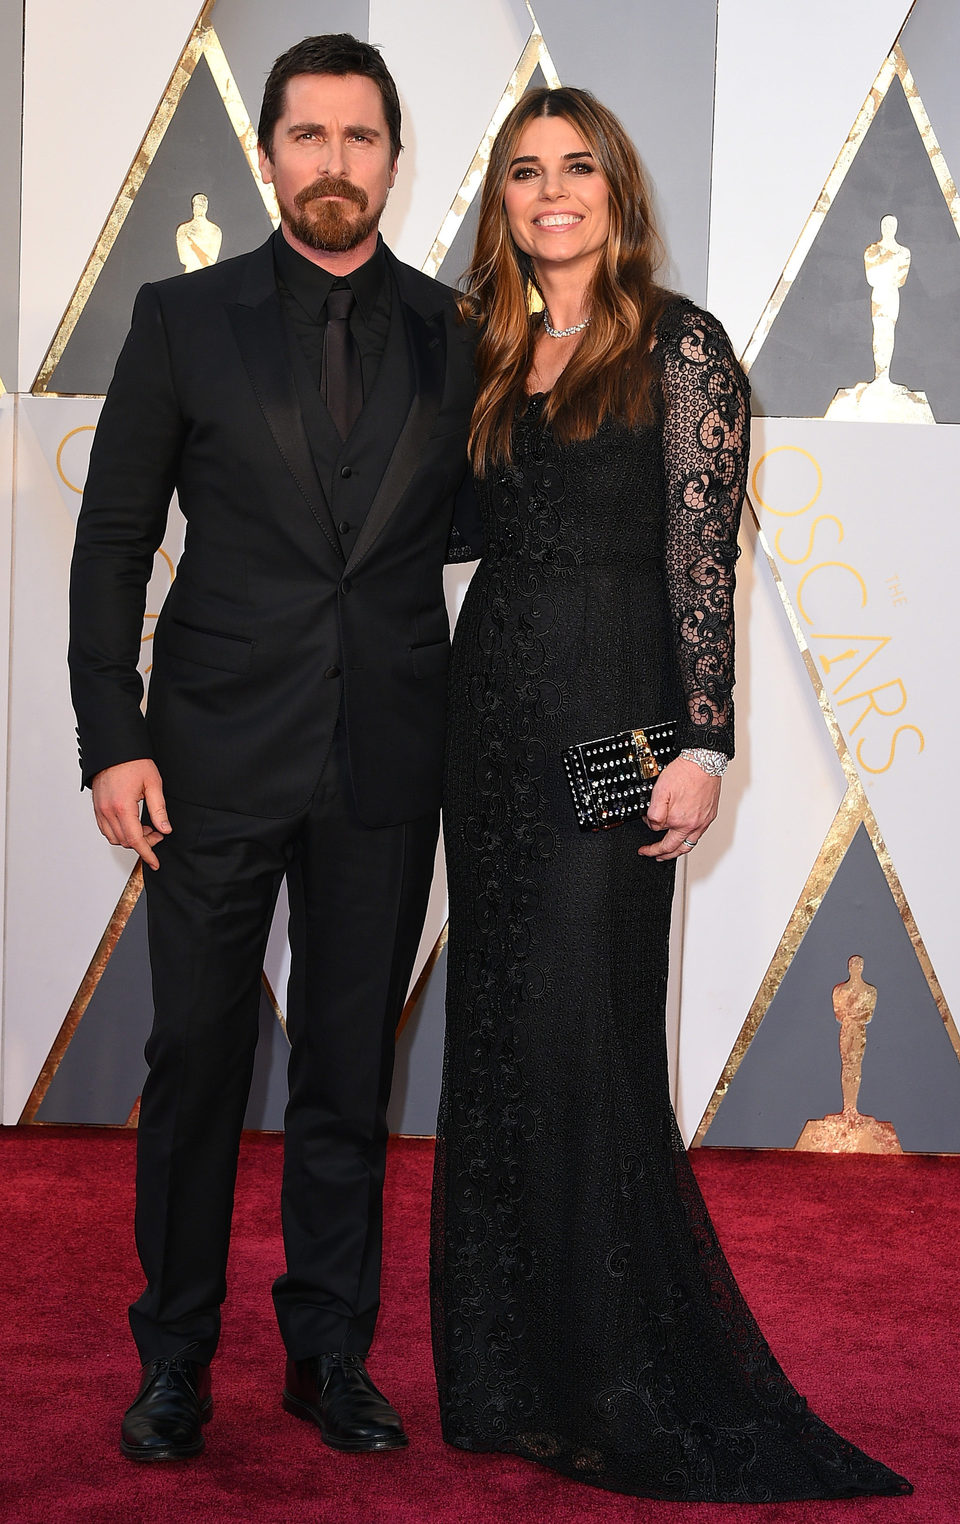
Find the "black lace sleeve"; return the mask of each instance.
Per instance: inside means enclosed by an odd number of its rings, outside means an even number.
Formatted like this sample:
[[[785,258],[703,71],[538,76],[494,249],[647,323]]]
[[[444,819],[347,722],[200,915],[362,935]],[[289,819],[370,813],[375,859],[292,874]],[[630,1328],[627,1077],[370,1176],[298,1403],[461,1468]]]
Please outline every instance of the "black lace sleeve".
[[[749,387],[722,326],[711,315],[684,301],[668,307],[658,331],[664,409],[663,442],[666,506],[665,553],[668,593],[675,631],[678,666],[688,709],[680,728],[680,746],[712,748],[732,757],[734,750],[734,635],[733,602],[738,525],[745,486],[749,449]]]

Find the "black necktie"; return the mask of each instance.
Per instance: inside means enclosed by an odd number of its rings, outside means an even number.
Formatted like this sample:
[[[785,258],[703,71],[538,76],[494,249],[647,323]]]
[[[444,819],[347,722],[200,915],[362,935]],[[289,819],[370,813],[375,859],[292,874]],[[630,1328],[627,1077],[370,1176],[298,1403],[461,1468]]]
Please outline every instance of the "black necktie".
[[[359,352],[350,329],[350,316],[355,300],[352,290],[348,286],[329,291],[326,303],[327,319],[324,340],[321,379],[321,392],[341,440],[347,438],[362,408],[363,402],[362,377]]]

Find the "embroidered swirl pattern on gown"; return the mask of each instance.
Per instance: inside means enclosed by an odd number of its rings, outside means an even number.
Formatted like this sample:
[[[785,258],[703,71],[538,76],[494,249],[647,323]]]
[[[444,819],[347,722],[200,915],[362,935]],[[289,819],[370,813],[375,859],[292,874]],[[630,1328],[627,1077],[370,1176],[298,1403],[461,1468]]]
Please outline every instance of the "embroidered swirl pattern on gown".
[[[445,1438],[466,1449],[515,1452],[602,1487],[658,1498],[761,1501],[910,1491],[907,1483],[827,1429],[788,1384],[738,1292],[700,1197],[670,1107],[664,1026],[673,866],[636,857],[643,824],[585,836],[578,830],[560,759],[564,746],[640,723],[678,718],[682,743],[732,751],[732,605],[736,532],[747,462],[747,387],[717,322],[679,300],[665,314],[658,337],[664,403],[659,426],[632,431],[608,419],[591,441],[557,447],[535,397],[516,424],[514,465],[480,483],[488,550],[468,591],[454,641],[445,816],[450,913],[445,1072],[438,1132],[432,1274],[435,1355]]]

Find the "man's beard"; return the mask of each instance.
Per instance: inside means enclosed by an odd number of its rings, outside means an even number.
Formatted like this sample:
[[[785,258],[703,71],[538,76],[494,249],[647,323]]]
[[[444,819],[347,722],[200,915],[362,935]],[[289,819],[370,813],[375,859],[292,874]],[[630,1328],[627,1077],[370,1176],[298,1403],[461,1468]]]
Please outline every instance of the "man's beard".
[[[383,204],[371,212],[367,192],[344,177],[319,179],[298,193],[291,208],[280,202],[282,218],[292,235],[306,246],[321,252],[347,252],[359,246],[376,228],[383,210]],[[323,200],[327,196],[343,197],[343,201]]]

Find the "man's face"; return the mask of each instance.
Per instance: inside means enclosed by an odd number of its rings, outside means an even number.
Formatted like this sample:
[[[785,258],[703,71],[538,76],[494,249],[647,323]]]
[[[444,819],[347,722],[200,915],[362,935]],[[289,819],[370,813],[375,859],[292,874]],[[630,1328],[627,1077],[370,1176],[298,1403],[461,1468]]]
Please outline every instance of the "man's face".
[[[372,240],[397,171],[379,89],[373,80],[359,75],[302,74],[287,80],[283,113],[275,125],[271,156],[259,149],[261,176],[274,185],[283,222],[293,239],[316,251],[344,253]]]

